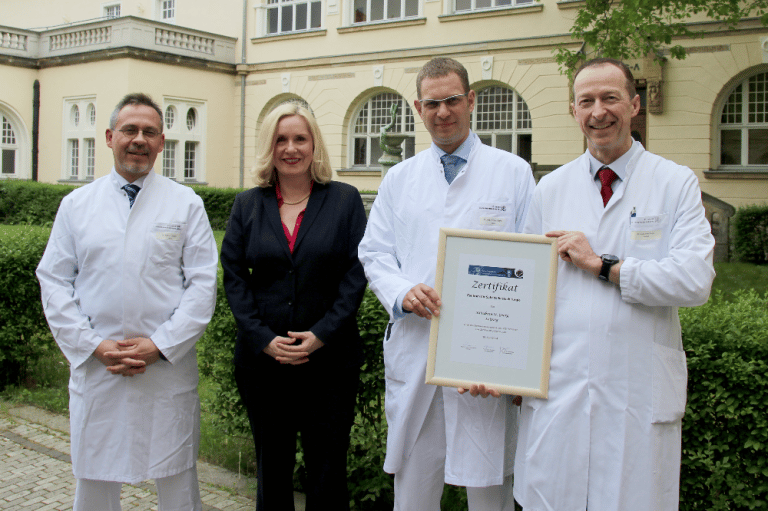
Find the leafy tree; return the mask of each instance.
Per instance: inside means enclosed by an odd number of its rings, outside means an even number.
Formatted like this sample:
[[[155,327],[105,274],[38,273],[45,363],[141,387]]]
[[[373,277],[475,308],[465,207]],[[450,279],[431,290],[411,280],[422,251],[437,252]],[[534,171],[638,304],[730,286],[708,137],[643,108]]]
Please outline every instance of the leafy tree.
[[[579,10],[570,32],[573,38],[584,42],[590,56],[603,56],[622,60],[641,57],[652,54],[660,61],[663,48],[667,49],[671,58],[684,59],[687,53],[681,45],[672,45],[673,38],[691,38],[704,37],[704,32],[689,25],[692,18],[704,16],[708,19],[721,22],[723,28],[735,28],[743,18],[758,17],[763,25],[768,25],[768,0],[586,0],[585,5]],[[556,52],[556,58],[561,70],[570,74],[585,56],[582,50],[570,50],[560,46]]]

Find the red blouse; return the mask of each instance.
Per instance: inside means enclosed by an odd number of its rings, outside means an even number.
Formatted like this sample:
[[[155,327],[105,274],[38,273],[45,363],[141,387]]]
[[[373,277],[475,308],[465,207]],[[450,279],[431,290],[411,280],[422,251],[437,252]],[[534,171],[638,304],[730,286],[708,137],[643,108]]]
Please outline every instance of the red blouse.
[[[298,232],[306,210],[306,205],[305,208],[298,214],[295,225],[293,230],[293,234],[291,234],[287,226],[283,222],[282,224],[285,235],[288,242],[291,253],[293,252]],[[283,205],[284,201],[280,190],[279,183],[276,183],[276,194],[278,206],[279,209]],[[314,182],[312,180],[310,187],[310,195]]]

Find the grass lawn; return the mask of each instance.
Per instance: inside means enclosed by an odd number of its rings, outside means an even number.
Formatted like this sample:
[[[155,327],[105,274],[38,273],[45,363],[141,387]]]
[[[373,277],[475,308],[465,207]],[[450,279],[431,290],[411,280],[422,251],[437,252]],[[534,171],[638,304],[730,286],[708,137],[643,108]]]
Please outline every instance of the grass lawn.
[[[768,292],[768,265],[757,265],[746,263],[715,263],[716,277],[713,284],[713,292],[718,290],[722,292],[727,299],[732,297],[736,291],[748,289],[753,289],[761,296]]]

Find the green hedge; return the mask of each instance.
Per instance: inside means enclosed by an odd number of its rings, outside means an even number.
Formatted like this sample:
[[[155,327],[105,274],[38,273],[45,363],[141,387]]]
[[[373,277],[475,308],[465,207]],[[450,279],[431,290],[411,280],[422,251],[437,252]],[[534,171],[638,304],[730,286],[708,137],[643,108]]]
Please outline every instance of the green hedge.
[[[20,224],[46,226],[51,226],[62,198],[75,188],[70,185],[60,185],[44,184],[30,181],[10,180],[0,180],[0,224],[16,225]]]
[[[761,298],[752,290],[738,293],[732,302],[725,301],[720,293],[716,293],[707,304],[699,307],[679,310],[689,370],[688,402],[683,423],[683,449],[681,475],[681,510],[699,510],[703,511],[768,509],[768,362],[768,293]]]
[[[768,297],[744,292],[727,301],[717,294],[705,306],[679,310],[689,369],[689,399],[683,426],[683,454],[681,474],[681,509],[693,511],[768,508],[768,423],[765,410],[768,405]],[[34,270],[44,249],[49,231],[31,226],[0,229],[0,287],[0,384],[21,381],[30,365],[55,347],[44,319]],[[366,353],[348,460],[351,499],[357,510],[392,509],[392,478],[382,471],[386,437],[386,424],[383,407],[384,394],[382,339],[388,318],[373,294],[367,291],[358,317]],[[198,347],[201,372],[211,377],[219,387],[215,403],[209,403],[224,434],[249,435],[248,423],[235,387],[232,360],[236,327],[220,284],[216,313]],[[0,223],[50,225],[61,198],[72,189],[68,186],[0,180]],[[236,190],[196,189],[205,202],[213,228],[223,229]],[[460,506],[464,496],[455,488],[449,488],[444,499]],[[301,453],[297,454],[297,479],[301,481]],[[740,239],[746,237],[742,229]]]
[[[19,224],[48,226],[52,224],[62,198],[73,190],[75,186],[63,184],[50,184],[17,180],[0,180],[0,224],[18,225]],[[225,189],[199,186],[192,186],[194,190],[203,200],[209,219],[214,230],[225,230],[228,217],[236,194],[243,190],[230,188]]]
[[[737,260],[757,264],[768,264],[768,205],[762,205],[753,205],[739,208],[733,218],[734,240],[734,255]]]
[[[30,226],[2,227],[0,246],[0,329],[0,390],[7,385],[17,385],[25,380],[29,375],[29,368],[43,355],[56,348],[44,317],[40,295],[40,289],[34,272],[45,248],[49,233],[48,229]]]

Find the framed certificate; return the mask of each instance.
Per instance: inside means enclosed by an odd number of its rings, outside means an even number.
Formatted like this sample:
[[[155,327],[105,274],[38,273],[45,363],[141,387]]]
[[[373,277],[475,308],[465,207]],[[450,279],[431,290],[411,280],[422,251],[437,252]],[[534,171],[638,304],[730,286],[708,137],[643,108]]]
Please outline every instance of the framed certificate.
[[[432,318],[426,383],[438,385],[468,388],[471,384],[480,383],[506,394],[547,398],[548,389],[557,265],[558,259],[556,239],[538,235],[441,228],[435,288],[441,298],[440,316]]]

